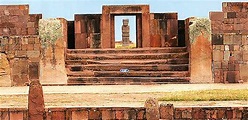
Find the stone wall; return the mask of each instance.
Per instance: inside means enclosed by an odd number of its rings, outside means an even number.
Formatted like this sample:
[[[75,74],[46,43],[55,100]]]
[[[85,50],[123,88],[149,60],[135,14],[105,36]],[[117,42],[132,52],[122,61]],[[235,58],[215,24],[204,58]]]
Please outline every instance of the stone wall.
[[[222,12],[210,12],[211,25],[212,33],[213,57],[213,67],[214,83],[227,83],[248,82],[248,76],[247,72],[248,68],[248,25],[248,2],[224,2],[222,5]]]
[[[7,75],[1,81],[0,86],[10,86],[10,81],[12,86],[22,86],[30,82],[28,80],[34,77],[37,78],[39,77],[39,65],[38,65],[40,57],[40,43],[38,33],[38,21],[42,18],[41,14],[29,14],[29,5],[0,5],[0,49],[1,55],[6,57],[0,57],[4,59],[4,63],[2,62],[0,64],[5,64],[5,68],[0,72]],[[7,71],[10,70],[10,72]]]
[[[101,19],[101,15],[99,14],[75,14],[75,20],[74,24],[75,28],[75,47],[76,49],[89,48],[99,48],[101,47],[101,43],[100,39],[101,37],[100,33]]]
[[[151,47],[174,47],[178,46],[178,14],[176,13],[151,13],[150,18],[150,31]]]
[[[146,107],[78,107],[72,108],[60,107],[58,108],[46,108],[46,120],[66,120],[89,119],[101,119],[105,120],[110,119],[147,119],[146,114]],[[175,119],[175,120],[188,119],[221,119],[246,120],[248,117],[248,107],[189,107],[175,107],[170,104],[160,104],[159,111],[160,119],[166,119],[170,120]],[[26,120],[28,116],[26,108],[0,108],[0,119],[5,120]]]
[[[11,85],[14,86],[22,86],[28,83],[29,83],[29,79],[36,76],[36,78],[38,78],[39,68],[38,64],[40,59],[40,44],[39,37],[36,35],[32,35],[30,36],[5,36],[7,37],[0,36],[0,41],[2,44],[0,47],[1,52],[5,55],[6,55],[6,59],[8,60],[10,68],[11,81]],[[34,69],[38,69],[36,71],[32,70]],[[4,84],[1,86],[5,86]]]

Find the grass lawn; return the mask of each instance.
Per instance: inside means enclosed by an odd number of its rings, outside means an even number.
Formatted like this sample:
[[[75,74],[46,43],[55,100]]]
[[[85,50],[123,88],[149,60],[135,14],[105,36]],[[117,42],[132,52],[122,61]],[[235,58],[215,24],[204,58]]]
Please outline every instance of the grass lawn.
[[[174,92],[172,92],[164,93],[164,96],[159,98],[158,100],[161,101],[232,101],[237,100],[248,101],[248,89],[238,90],[217,89],[215,90],[208,90],[192,91]]]

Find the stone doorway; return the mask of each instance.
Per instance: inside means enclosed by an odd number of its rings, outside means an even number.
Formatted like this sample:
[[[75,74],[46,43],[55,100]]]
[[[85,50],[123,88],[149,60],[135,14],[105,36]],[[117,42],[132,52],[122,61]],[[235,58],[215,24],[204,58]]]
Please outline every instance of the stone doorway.
[[[124,15],[132,15],[136,16],[136,47],[139,48],[146,47],[150,47],[149,20],[150,20],[149,7],[148,5],[116,5],[112,6],[103,6],[102,9],[102,19],[101,44],[101,48],[115,48],[115,22],[115,16]]]
[[[129,16],[115,16],[115,29],[114,27],[115,35],[115,48],[119,49],[122,48],[130,49],[133,48],[137,48],[136,43],[139,43],[136,40],[137,33],[136,30],[136,16],[132,16],[128,15]]]

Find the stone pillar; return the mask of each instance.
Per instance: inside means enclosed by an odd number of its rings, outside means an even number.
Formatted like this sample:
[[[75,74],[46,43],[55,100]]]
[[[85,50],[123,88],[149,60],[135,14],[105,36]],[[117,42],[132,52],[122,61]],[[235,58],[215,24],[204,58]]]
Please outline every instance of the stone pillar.
[[[31,120],[41,120],[45,119],[45,109],[43,93],[42,87],[38,79],[34,79],[36,80],[32,80],[29,88],[28,103],[28,119]]]
[[[157,100],[154,98],[148,98],[145,103],[146,113],[146,119],[149,120],[159,120],[160,118],[159,107],[158,100]]]
[[[190,68],[189,68],[191,80],[189,81],[192,83],[211,83],[213,82],[212,77],[212,49],[211,32],[211,28],[210,20],[205,18],[188,18],[186,21],[186,29],[185,27],[186,33],[186,43],[189,48],[188,48],[190,60]]]
[[[130,30],[129,23],[129,19],[123,19],[122,32],[122,42],[123,46],[128,46],[130,42]]]
[[[111,19],[110,11],[109,7],[105,6],[103,6],[102,9],[102,15],[101,30],[101,48],[111,48],[111,39],[112,41],[111,36],[111,21],[110,23]]]

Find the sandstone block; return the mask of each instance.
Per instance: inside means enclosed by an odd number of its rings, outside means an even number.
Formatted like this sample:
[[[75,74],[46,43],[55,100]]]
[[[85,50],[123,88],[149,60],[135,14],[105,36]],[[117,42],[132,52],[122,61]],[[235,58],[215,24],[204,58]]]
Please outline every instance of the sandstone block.
[[[86,110],[79,110],[77,111],[72,111],[72,114],[71,119],[74,120],[81,120],[86,119],[84,120],[88,119],[88,111]]]
[[[148,98],[145,103],[146,113],[146,119],[149,120],[159,120],[160,119],[159,108],[158,101],[154,98]]]
[[[210,12],[210,13],[209,17],[210,15],[210,20],[213,21],[223,21],[224,19],[224,13],[222,12]]]
[[[103,110],[102,113],[102,119],[104,120],[108,120],[115,119],[115,112],[110,109],[105,109],[107,110]]]
[[[213,50],[213,60],[216,61],[222,61],[224,58],[224,52],[219,50]]]

